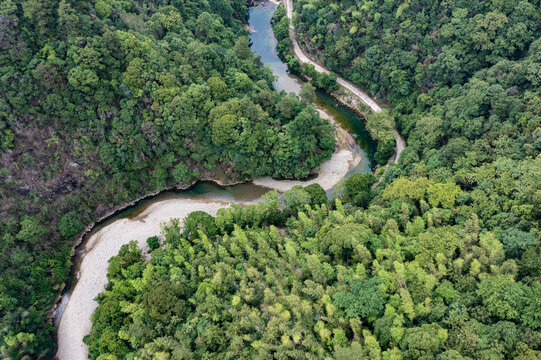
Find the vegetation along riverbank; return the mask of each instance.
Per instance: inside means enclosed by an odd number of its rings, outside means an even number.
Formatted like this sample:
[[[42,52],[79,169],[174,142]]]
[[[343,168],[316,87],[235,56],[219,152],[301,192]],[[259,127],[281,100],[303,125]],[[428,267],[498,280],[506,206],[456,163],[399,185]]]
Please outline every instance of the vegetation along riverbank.
[[[101,296],[88,342],[91,356],[115,356],[219,358],[412,359],[538,359],[541,355],[541,277],[539,217],[541,164],[539,134],[541,121],[539,91],[541,77],[539,3],[526,1],[511,3],[478,1],[417,3],[402,1],[340,2],[299,0],[292,15],[297,39],[310,57],[390,105],[389,113],[409,144],[373,190],[373,174],[357,174],[347,179],[340,199],[327,200],[301,188],[285,194],[283,203],[267,203],[263,215],[253,210],[201,218],[183,230],[169,227],[164,233],[164,246],[153,251],[151,261],[144,261],[136,248],[127,248],[112,263],[125,265],[130,271],[119,272],[113,264],[109,274],[110,288]]]
[[[0,99],[1,166],[0,173],[1,218],[0,269],[0,357],[51,357],[55,350],[50,310],[68,278],[72,245],[85,227],[117,207],[162,189],[189,184],[198,179],[222,177],[223,172],[231,181],[245,181],[258,176],[297,178],[306,176],[332,154],[335,142],[330,124],[320,118],[315,110],[296,99],[272,90],[272,77],[252,54],[243,25],[247,10],[243,1],[231,3],[189,1],[177,6],[147,6],[139,2],[29,1],[7,0],[1,2]]]
[[[99,359],[307,358],[320,359],[537,359],[541,357],[541,97],[541,8],[538,0],[494,1],[474,0],[449,2],[294,0],[277,9],[274,22],[279,48],[290,67],[310,79],[314,85],[333,93],[338,85],[365,90],[367,108],[358,108],[352,91],[343,102],[367,114],[366,128],[377,142],[375,162],[389,165],[379,180],[368,168],[346,178],[341,191],[330,200],[321,186],[294,187],[279,196],[274,191],[256,203],[226,206],[219,198],[155,203],[131,218],[118,219],[88,244],[99,260],[81,266],[81,283],[95,294],[105,285],[90,323],[88,319],[96,304],[93,298],[77,295],[85,318],[67,318],[81,351],[58,356]],[[73,243],[89,224],[115,208],[162,189],[190,184],[202,178],[237,182],[263,177],[296,181],[338,155],[334,129],[309,102],[313,90],[307,85],[300,97],[276,89],[280,83],[265,62],[251,51],[245,0],[122,1],[114,0],[0,0],[0,359],[50,359],[56,354],[51,308],[68,280]],[[408,145],[394,158],[398,130]],[[181,216],[200,209],[183,220],[159,224],[172,216]],[[90,329],[84,344],[79,340]]]

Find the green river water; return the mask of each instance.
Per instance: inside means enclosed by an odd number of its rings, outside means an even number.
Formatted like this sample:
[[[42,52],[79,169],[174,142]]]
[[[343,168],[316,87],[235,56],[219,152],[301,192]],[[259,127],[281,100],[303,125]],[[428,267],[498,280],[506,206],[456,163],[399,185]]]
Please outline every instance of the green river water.
[[[200,182],[188,190],[178,191],[165,191],[155,196],[145,199],[97,224],[85,237],[81,246],[76,249],[76,254],[72,260],[74,264],[71,270],[71,280],[67,287],[73,289],[77,281],[76,274],[85,255],[84,245],[86,240],[102,228],[120,219],[127,218],[132,218],[143,212],[149,206],[157,202],[170,199],[191,199],[195,201],[208,200],[220,200],[228,202],[248,202],[257,200],[270,189],[250,183],[224,187],[219,186],[212,182]],[[303,81],[289,72],[286,65],[279,59],[276,48],[277,41],[274,37],[270,21],[278,5],[267,2],[249,10],[249,24],[254,31],[250,36],[252,50],[258,54],[265,65],[270,67],[276,76],[275,86],[277,90],[299,94]],[[357,144],[354,150],[360,154],[362,158],[361,163],[349,172],[348,176],[354,173],[371,171],[370,164],[371,157],[375,150],[374,144],[366,132],[362,119],[357,113],[341,105],[328,95],[322,92],[317,92],[316,106],[324,110],[330,115],[345,129],[355,137]],[[71,289],[64,294],[55,317],[55,325],[59,320],[69,298]]]

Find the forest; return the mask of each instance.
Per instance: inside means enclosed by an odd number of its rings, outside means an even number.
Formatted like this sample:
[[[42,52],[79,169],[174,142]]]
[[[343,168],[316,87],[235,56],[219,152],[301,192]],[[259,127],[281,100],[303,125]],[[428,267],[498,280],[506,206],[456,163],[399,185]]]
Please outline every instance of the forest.
[[[128,245],[110,263],[107,289],[98,299],[100,304],[93,317],[93,329],[87,340],[92,358],[193,359],[431,359],[442,360],[483,359],[541,359],[541,181],[541,10],[539,1],[435,1],[384,0],[363,1],[295,0],[294,27],[304,50],[329,68],[369,91],[391,107],[387,114],[405,136],[408,144],[397,165],[390,165],[377,187],[371,174],[358,174],[347,179],[337,197],[329,200],[318,186],[294,189],[281,196],[269,193],[260,204],[221,210],[216,217],[195,212],[186,219],[184,229],[175,222],[164,228],[161,245],[155,242],[150,261],[143,260],[141,250]],[[280,52],[291,65],[295,65],[287,35],[288,20],[282,8],[274,17]]]
[[[289,36],[289,27],[290,23],[285,11],[284,7],[279,7],[273,15],[272,22],[274,34],[278,41],[277,49],[282,60],[286,62],[289,68],[292,72],[301,76],[307,80],[317,88],[331,95],[345,105],[362,114],[366,125],[366,129],[370,135],[377,143],[377,148],[373,156],[377,165],[385,165],[388,161],[395,151],[395,128],[396,126],[394,118],[387,109],[383,109],[381,112],[375,113],[361,102],[355,107],[348,96],[345,97],[342,90],[336,81],[338,75],[334,72],[326,73],[318,73],[313,64],[301,63],[291,52],[292,42]]]
[[[329,199],[319,186],[298,187],[282,195],[272,192],[258,204],[221,209],[216,217],[196,211],[181,223],[174,221],[147,242],[152,249],[150,261],[132,243],[109,261],[109,283],[94,314],[92,331],[86,339],[91,359],[413,359],[457,360],[476,359],[541,359],[541,5],[539,0],[465,0],[443,1],[377,0],[295,0],[294,34],[309,55],[367,91],[390,109],[380,115],[367,115],[367,126],[379,141],[377,161],[384,164],[389,147],[388,132],[380,124],[395,124],[408,141],[397,165],[391,164],[376,187],[373,174],[357,174],[345,180],[337,196]],[[115,207],[159,190],[225,174],[232,182],[268,175],[278,178],[302,178],[333,153],[333,128],[310,106],[293,96],[273,91],[272,74],[250,50],[245,25],[247,9],[244,0],[0,0],[0,358],[11,359],[51,359],[55,350],[50,310],[68,279],[70,249],[85,227]],[[279,50],[290,65],[312,77],[315,85],[331,92],[335,87],[333,76],[317,77],[310,68],[296,68],[287,35],[288,19],[280,8],[274,17]]]
[[[107,290],[98,297],[99,306],[93,317],[92,333],[86,338],[92,359],[302,359],[536,359],[540,357],[541,329],[541,270],[539,245],[534,234],[517,229],[487,231],[475,207],[461,205],[465,195],[458,185],[420,177],[414,180],[397,178],[373,199],[369,188],[375,178],[370,174],[356,174],[345,182],[341,199],[328,200],[319,185],[295,188],[281,196],[269,192],[261,203],[243,208],[237,205],[219,211],[215,218],[203,212],[194,212],[185,219],[182,229],[177,219],[163,229],[163,247],[152,238],[152,259],[146,262],[135,244],[125,245],[119,254],[110,260]]]
[[[273,90],[273,75],[250,50],[245,25],[247,10],[245,0],[178,0],[168,1],[136,0],[0,0],[0,358],[11,359],[50,358],[55,352],[51,311],[55,300],[65,287],[69,275],[71,248],[86,227],[117,207],[166,188],[186,187],[200,179],[223,179],[227,182],[245,181],[257,176],[271,176],[277,178],[303,178],[332,154],[334,147],[333,127],[312,108],[293,96]]]

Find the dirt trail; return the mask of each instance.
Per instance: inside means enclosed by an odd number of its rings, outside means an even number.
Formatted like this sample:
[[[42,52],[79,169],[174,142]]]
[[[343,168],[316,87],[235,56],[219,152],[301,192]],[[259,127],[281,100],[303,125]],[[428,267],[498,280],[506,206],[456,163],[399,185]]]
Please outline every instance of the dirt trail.
[[[56,358],[69,360],[88,359],[88,347],[82,342],[83,338],[91,329],[91,315],[97,307],[94,298],[105,289],[107,282],[106,276],[109,258],[118,253],[120,247],[132,240],[137,241],[139,247],[146,248],[146,238],[160,233],[162,224],[169,222],[171,218],[183,218],[191,212],[199,210],[215,215],[217,210],[230,204],[224,201],[195,199],[187,199],[166,200],[154,203],[136,218],[118,220],[96,232],[86,244],[87,252],[81,264],[76,285],[67,303],[57,329],[58,347]],[[308,181],[277,181],[267,178],[255,180],[254,183],[284,191],[298,184],[307,185],[311,183],[319,183],[324,189],[329,189],[345,176],[348,170],[357,164],[360,159],[347,146],[352,140],[350,135],[345,132],[338,134],[339,147],[331,159],[321,165],[316,179]],[[381,108],[365,93],[346,80],[338,77],[337,82],[356,95],[375,112],[380,112]],[[313,62],[302,51],[294,36],[294,31],[290,27],[290,32],[295,48],[295,52],[301,61],[313,64],[318,72],[329,72],[329,70]],[[397,131],[397,144],[396,159],[392,160],[397,162],[401,152],[405,146],[405,142]],[[285,0],[288,17],[291,18],[293,6],[291,0]],[[321,113],[322,117],[328,117],[328,114]]]
[[[293,4],[293,0],[284,0],[284,5],[287,17],[290,19],[289,34],[291,40],[293,44],[294,55],[303,63],[307,63],[313,65],[316,71],[320,73],[330,73],[330,70],[309,58],[301,48],[296,38],[292,20],[294,7]],[[377,113],[382,111],[381,107],[363,91],[359,88],[338,75],[336,82],[340,85],[355,95],[366,105],[373,111]],[[406,145],[405,141],[399,132],[395,129],[395,140],[396,142],[395,153],[389,161],[392,162],[397,163],[400,157],[401,152],[403,151]]]

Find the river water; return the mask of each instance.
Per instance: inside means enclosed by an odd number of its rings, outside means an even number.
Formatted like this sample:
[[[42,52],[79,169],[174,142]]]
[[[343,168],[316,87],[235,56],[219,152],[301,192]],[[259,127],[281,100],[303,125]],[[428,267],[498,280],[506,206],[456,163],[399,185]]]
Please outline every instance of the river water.
[[[75,360],[87,358],[87,350],[81,339],[90,331],[90,316],[97,304],[93,299],[103,290],[106,283],[107,260],[118,252],[119,247],[131,240],[136,240],[140,247],[145,247],[146,238],[159,233],[162,224],[172,217],[182,218],[192,211],[203,210],[214,216],[218,208],[226,206],[231,203],[247,204],[256,201],[270,189],[250,183],[226,187],[221,187],[211,182],[202,182],[186,191],[166,191],[152,198],[146,199],[98,224],[83,240],[73,259],[72,275],[70,283],[55,314],[55,323],[59,348],[57,354],[58,359]],[[265,3],[249,10],[249,24],[254,31],[250,36],[253,51],[260,55],[264,64],[270,67],[276,76],[275,86],[277,90],[299,94],[303,81],[289,72],[286,65],[279,59],[276,49],[277,41],[274,37],[270,21],[278,5],[271,3]],[[318,91],[315,106],[327,113],[342,127],[355,137],[357,145],[353,150],[362,156],[362,161],[347,174],[371,171],[370,164],[371,157],[374,152],[374,144],[368,136],[361,118],[353,111],[339,104],[328,95]]]
[[[278,91],[292,92],[298,95],[301,89],[303,82],[300,78],[290,73],[287,66],[279,57],[277,50],[277,40],[274,36],[271,21],[273,15],[278,6],[271,2],[266,2],[261,5],[254,7],[249,10],[249,25],[253,32],[250,34],[251,47],[254,52],[261,57],[262,62],[271,69],[276,76],[275,87]],[[340,104],[331,97],[323,92],[317,90],[316,97],[316,107],[323,110],[328,114],[343,128],[355,137],[358,147],[355,151],[360,154],[362,160],[360,164],[350,171],[349,175],[360,172],[367,172],[371,171],[370,164],[373,159],[373,155],[375,152],[375,144],[368,134],[364,126],[364,122],[357,113],[346,107]]]

